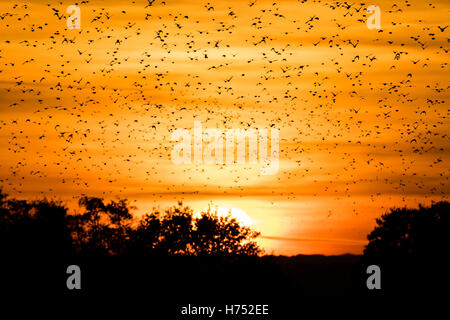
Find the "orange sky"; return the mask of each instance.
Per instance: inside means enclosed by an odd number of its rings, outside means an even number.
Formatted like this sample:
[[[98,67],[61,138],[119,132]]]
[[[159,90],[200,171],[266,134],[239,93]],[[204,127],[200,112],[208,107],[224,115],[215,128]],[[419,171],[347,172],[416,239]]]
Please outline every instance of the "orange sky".
[[[58,19],[74,1],[26,1],[16,6],[14,1],[1,1],[0,7],[0,140],[2,159],[0,163],[0,186],[13,197],[35,199],[45,195],[70,202],[84,193],[108,198],[125,197],[136,202],[139,214],[157,206],[164,208],[182,200],[199,211],[211,202],[219,206],[241,208],[252,218],[255,229],[262,232],[261,242],[267,253],[285,254],[310,253],[336,254],[361,253],[375,218],[393,206],[414,206],[434,200],[448,200],[449,121],[448,88],[448,28],[441,31],[448,23],[449,1],[376,1],[381,10],[381,30],[367,29],[365,6],[321,1],[210,1],[167,1],[145,8],[147,1],[91,1],[81,4],[81,30],[67,30],[65,17]],[[194,120],[202,121],[204,129],[259,129],[276,128],[280,130],[280,169],[275,175],[261,175],[259,165],[175,165],[171,160],[171,133],[176,129],[193,129]]]

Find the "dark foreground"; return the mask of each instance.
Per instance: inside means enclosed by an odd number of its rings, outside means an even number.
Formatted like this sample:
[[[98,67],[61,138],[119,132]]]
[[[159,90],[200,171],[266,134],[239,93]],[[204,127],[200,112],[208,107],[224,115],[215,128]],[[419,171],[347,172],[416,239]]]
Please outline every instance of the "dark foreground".
[[[300,256],[284,257],[266,256],[262,258],[254,257],[175,257],[139,259],[128,257],[112,257],[83,259],[79,258],[58,260],[41,257],[23,258],[13,257],[3,262],[0,270],[3,277],[1,289],[3,297],[23,303],[30,301],[47,303],[49,308],[60,306],[78,311],[87,306],[115,312],[122,308],[135,312],[143,311],[148,319],[298,319],[309,310],[323,315],[336,313],[338,308],[345,313],[363,309],[377,311],[388,305],[395,305],[400,315],[402,308],[411,309],[412,301],[421,300],[424,304],[426,299],[448,289],[448,266],[441,261],[437,265],[431,261],[427,264],[410,261],[400,261],[380,265],[382,272],[380,290],[367,288],[366,281],[369,276],[366,272],[367,263],[362,256],[347,255],[337,256]],[[267,305],[268,315],[234,315],[224,313],[232,305]],[[66,269],[70,265],[79,265],[81,272],[81,289],[68,290],[66,282],[69,276]],[[191,311],[198,306],[214,306],[216,310],[214,316],[204,315],[182,315],[183,308],[191,307]]]
[[[91,318],[92,310],[99,310],[100,319],[107,318],[105,311],[115,313],[124,309],[126,319],[259,319],[301,319],[312,312],[313,318],[335,317],[341,313],[364,319],[370,314],[379,313],[381,317],[397,315],[404,320],[406,312],[422,307],[429,313],[447,304],[449,290],[450,202],[441,202],[415,208],[393,208],[376,220],[377,225],[368,236],[369,242],[364,251],[364,255],[275,257],[271,256],[258,257],[261,252],[255,241],[259,234],[249,228],[242,226],[232,217],[221,218],[209,209],[196,218],[191,209],[180,203],[162,213],[156,210],[140,217],[134,217],[126,200],[105,202],[102,198],[81,197],[77,213],[70,213],[62,203],[46,200],[30,201],[11,199],[0,192],[0,307],[19,305],[14,311],[34,310],[30,304],[35,302],[48,313],[62,307],[65,311],[59,317],[78,311],[85,317]],[[236,313],[226,314],[231,305],[236,306]],[[266,314],[241,314],[259,310]],[[139,317],[133,316],[131,312],[139,313]]]

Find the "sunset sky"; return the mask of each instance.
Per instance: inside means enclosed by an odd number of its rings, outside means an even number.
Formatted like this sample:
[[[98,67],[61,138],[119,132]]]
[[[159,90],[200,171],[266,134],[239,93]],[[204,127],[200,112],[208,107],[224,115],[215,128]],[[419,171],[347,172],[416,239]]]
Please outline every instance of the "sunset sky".
[[[147,1],[78,1],[81,12],[81,29],[68,29],[66,8],[75,1],[6,1],[0,1],[0,187],[11,196],[25,199],[52,198],[65,201],[71,208],[80,195],[99,196],[109,199],[128,198],[141,214],[158,207],[164,209],[181,200],[198,212],[210,204],[248,214],[253,228],[263,233],[259,241],[268,254],[329,254],[362,253],[368,232],[375,226],[375,219],[391,207],[413,206],[448,199],[449,191],[449,65],[449,1],[380,1],[365,4],[324,1],[195,1],[156,1],[149,7]],[[178,128],[192,131],[195,120],[201,121],[204,129],[279,129],[279,171],[273,175],[260,175],[260,164],[174,164],[170,154],[176,142],[171,141],[171,133]],[[369,29],[366,24],[368,4],[381,7],[381,29]]]

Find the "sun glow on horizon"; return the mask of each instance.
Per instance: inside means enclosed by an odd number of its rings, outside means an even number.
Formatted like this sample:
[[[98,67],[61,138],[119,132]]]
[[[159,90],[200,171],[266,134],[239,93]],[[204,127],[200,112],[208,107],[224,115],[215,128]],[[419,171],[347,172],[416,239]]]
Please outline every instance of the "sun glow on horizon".
[[[223,217],[230,216],[233,218],[235,218],[238,222],[244,226],[249,227],[254,225],[253,221],[250,217],[245,211],[241,209],[236,207],[218,206],[211,206],[211,212],[216,213],[218,217]],[[201,212],[205,212],[209,209],[205,208],[201,210],[196,212],[195,211],[195,216],[198,217],[200,216]]]

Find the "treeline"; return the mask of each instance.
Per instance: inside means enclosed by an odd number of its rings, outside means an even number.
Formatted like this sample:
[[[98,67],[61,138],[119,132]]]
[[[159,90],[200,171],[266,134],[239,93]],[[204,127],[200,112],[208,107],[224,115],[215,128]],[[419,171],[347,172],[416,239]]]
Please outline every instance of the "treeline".
[[[138,218],[132,214],[133,207],[126,200],[110,201],[95,197],[80,197],[78,204],[78,209],[72,214],[63,203],[47,199],[31,201],[13,199],[0,192],[0,249],[3,254],[7,253],[15,255],[31,253],[54,254],[64,256],[138,256],[256,256],[262,252],[254,240],[260,235],[249,227],[241,226],[237,220],[230,216],[220,216],[211,208],[197,215],[188,207],[181,203],[163,212],[156,209]]]
[[[426,292],[437,292],[448,285],[448,255],[450,228],[450,202],[440,202],[414,209],[395,207],[377,219],[376,226],[368,236],[369,241],[362,256],[316,257],[308,256],[287,257],[265,256],[254,240],[260,235],[250,228],[240,225],[234,218],[218,216],[211,208],[196,216],[190,208],[180,203],[164,211],[155,210],[139,217],[133,215],[134,208],[127,200],[109,201],[94,197],[80,197],[76,210],[69,210],[64,203],[46,199],[31,201],[13,199],[0,191],[0,272],[3,276],[2,286],[9,293],[15,289],[19,294],[31,290],[66,293],[66,267],[73,264],[79,265],[82,271],[82,295],[95,296],[137,293],[152,288],[153,297],[171,296],[176,292],[179,297],[189,297],[193,294],[204,299],[224,296],[259,297],[258,303],[268,297],[282,301],[291,298],[334,298],[338,295],[358,300],[401,296],[410,297]],[[368,290],[365,282],[368,278],[367,267],[371,265],[378,265],[381,271],[381,290]]]

